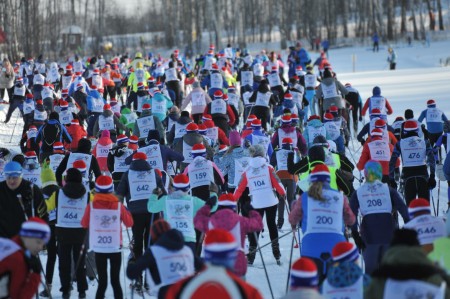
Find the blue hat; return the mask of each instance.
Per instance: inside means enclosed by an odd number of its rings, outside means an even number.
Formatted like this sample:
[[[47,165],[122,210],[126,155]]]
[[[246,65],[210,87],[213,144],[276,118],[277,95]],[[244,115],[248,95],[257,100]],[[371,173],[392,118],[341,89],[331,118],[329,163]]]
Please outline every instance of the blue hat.
[[[380,87],[376,86],[375,86],[372,91],[374,97],[375,96],[379,96],[381,95],[381,91]]]
[[[6,164],[3,170],[3,174],[6,176],[9,176],[18,177],[22,175],[22,166],[17,162],[13,161]]]

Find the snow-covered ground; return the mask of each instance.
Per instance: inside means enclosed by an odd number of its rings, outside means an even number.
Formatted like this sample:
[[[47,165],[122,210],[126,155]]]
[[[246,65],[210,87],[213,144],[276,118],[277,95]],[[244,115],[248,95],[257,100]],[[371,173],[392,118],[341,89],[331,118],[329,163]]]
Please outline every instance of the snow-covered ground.
[[[403,115],[405,109],[409,108],[413,109],[416,117],[426,108],[426,101],[432,98],[436,100],[437,106],[450,116],[450,68],[440,66],[440,60],[449,57],[450,42],[435,42],[428,49],[421,44],[410,47],[393,46],[398,55],[397,70],[393,71],[388,71],[386,45],[380,47],[380,52],[374,53],[368,48],[344,48],[330,51],[330,61],[339,79],[343,84],[349,82],[360,91],[363,100],[370,96],[373,86],[380,86],[383,95],[389,99],[395,113],[389,117],[390,123],[397,116]],[[279,298],[285,295],[292,238],[291,234],[280,240],[282,266],[277,266],[273,257],[270,246],[264,247],[262,251],[275,298]],[[16,111],[9,124],[0,124],[0,146],[17,149],[23,124]],[[247,281],[256,286],[261,292],[265,298],[271,298],[269,287],[262,266],[262,261],[258,253],[253,267],[249,268],[247,275]],[[442,181],[440,193],[440,215],[446,208],[447,184]],[[61,298],[57,265],[53,285],[53,298]],[[121,284],[127,298],[131,298],[128,279],[124,282],[122,269]],[[95,298],[96,282],[88,289],[88,298]],[[267,228],[260,239],[261,246],[269,241]],[[0,121],[3,121],[7,106],[0,105]],[[299,257],[299,249],[293,249],[293,260]],[[114,297],[110,286],[106,294],[107,299]],[[352,159],[359,160],[360,151],[353,153]],[[438,188],[433,190],[434,200],[438,201]],[[354,150],[359,148],[359,143],[355,142],[349,147]],[[284,228],[286,233],[289,228],[286,215]],[[355,71],[353,72],[352,56],[356,58]],[[45,266],[46,255],[42,253],[41,260]],[[129,241],[125,232],[124,239],[125,245]],[[124,249],[124,257],[128,257],[128,249]],[[312,54],[313,61],[318,54]],[[355,187],[359,186],[359,182],[355,182]],[[72,297],[78,296],[75,291]],[[358,177],[358,172],[354,175]]]

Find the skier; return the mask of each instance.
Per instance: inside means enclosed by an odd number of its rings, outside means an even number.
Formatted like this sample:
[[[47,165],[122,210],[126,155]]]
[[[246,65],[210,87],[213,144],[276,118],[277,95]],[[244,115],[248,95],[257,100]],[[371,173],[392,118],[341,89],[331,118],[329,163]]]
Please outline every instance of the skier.
[[[101,172],[104,173],[108,172],[107,159],[109,152],[112,147],[114,143],[110,137],[110,131],[108,130],[104,130],[102,131],[101,132],[101,137],[99,138],[92,151],[92,155],[96,158]]]
[[[205,201],[210,197],[210,184],[220,185],[222,190],[225,190],[225,181],[221,172],[215,163],[206,159],[206,149],[203,144],[199,143],[193,145],[191,153],[192,153],[193,161],[185,168],[183,173],[189,177],[191,194]]]
[[[270,159],[270,164],[277,170],[276,174],[280,179],[286,191],[287,196],[286,196],[288,207],[287,206],[288,211],[295,196],[295,192],[297,177],[290,174],[287,170],[287,156],[295,150],[298,156],[298,149],[294,147],[293,140],[288,137],[283,139],[281,143],[281,147],[276,149],[273,153]],[[278,204],[278,210],[277,227],[280,231],[282,228],[284,223],[284,219],[285,201],[281,199]]]
[[[381,181],[384,183],[389,183],[389,163],[394,147],[391,143],[386,142],[382,137],[384,132],[378,128],[374,128],[371,133],[370,141],[366,142],[363,146],[362,152],[357,165],[358,170],[361,171],[364,169],[366,163],[371,160],[374,160],[380,163],[382,167],[382,177]],[[395,164],[396,170],[400,166],[400,162],[398,159]]]
[[[168,144],[172,144],[173,146],[171,147],[175,147],[176,144],[182,140],[182,138],[186,133],[186,128],[188,124],[192,122],[192,120],[188,111],[182,111],[179,117],[170,128],[168,128],[167,138]]]
[[[393,112],[393,110],[389,102],[385,97],[381,95],[381,91],[380,87],[376,86],[372,89],[372,97],[369,97],[364,104],[361,113],[362,116],[365,116],[367,110],[371,112],[375,109],[379,109],[381,114],[381,116],[380,117],[386,121],[387,119],[387,115],[391,115]]]
[[[307,143],[308,148],[312,147],[314,142],[313,142],[316,137],[320,135],[325,137],[328,141],[330,138],[323,123],[321,122],[320,117],[321,116],[315,115],[311,115],[309,118],[303,134],[305,139]]]
[[[406,206],[401,196],[396,190],[381,182],[382,174],[382,169],[380,163],[375,161],[368,161],[364,168],[364,173],[366,181],[363,185],[354,192],[350,200],[350,205],[355,216],[360,210],[362,217],[361,223],[356,222],[352,227],[352,236],[363,255],[366,273],[371,273],[379,267],[382,258],[388,247],[398,223],[397,210],[405,223],[409,221],[409,217]]]
[[[155,129],[159,131],[160,136],[165,136],[164,128],[161,122],[158,117],[154,116],[152,113],[150,104],[147,103],[142,106],[142,112],[139,117],[135,122],[133,129],[133,134],[139,136],[139,140],[145,139],[147,137],[149,130],[153,130]]]
[[[167,195],[163,195],[162,190],[155,188],[150,196],[148,200],[147,208],[150,213],[157,213],[162,212],[166,221],[173,227],[182,232],[186,244],[192,251],[194,255],[196,252],[196,241],[197,243],[196,232],[194,226],[193,219],[198,210],[206,203],[203,200],[195,196],[189,195],[190,188],[190,179],[184,174],[179,174],[174,177],[173,182],[173,192]]]
[[[251,198],[250,202],[262,218],[266,213],[266,221],[269,231],[273,255],[278,265],[281,265],[280,258],[281,256],[278,239],[278,232],[276,222],[276,216],[279,200],[278,195],[282,198],[286,196],[286,192],[284,188],[271,165],[266,162],[266,151],[262,145],[255,145],[249,149],[251,156],[248,167],[244,171],[240,181],[233,195],[239,200],[247,187]],[[255,257],[259,234],[254,235],[249,234],[250,252],[248,256],[248,263],[253,264]],[[276,195],[273,191],[274,188],[277,192]],[[240,205],[246,205],[242,201]]]
[[[119,202],[117,197],[113,194],[114,190],[112,178],[108,176],[101,176],[96,179],[95,188],[96,193],[93,198],[93,202],[86,206],[81,223],[84,228],[89,229],[89,241],[90,249],[95,252],[95,260],[99,283],[96,294],[96,298],[104,298],[107,285],[108,273],[107,275],[108,263],[108,259],[110,262],[110,279],[114,294],[114,298],[123,298],[122,288],[120,282],[120,273],[122,261],[122,255],[121,251],[122,243],[122,222],[126,228],[133,226],[133,219],[129,211]],[[112,221],[106,225],[103,220],[106,217],[111,217]]]
[[[14,87],[13,95],[12,96],[9,100],[9,105],[7,113],[4,122],[5,124],[8,123],[14,111],[18,108],[19,108],[21,116],[23,113],[23,105],[25,98],[26,94],[30,93],[26,86],[24,84],[23,79],[22,77],[18,77],[15,82]]]
[[[129,165],[126,164],[126,158],[133,154],[133,150],[128,148],[129,142],[129,138],[125,135],[120,135],[117,137],[116,144],[109,152],[107,157],[107,161],[108,169],[112,176],[115,191],[116,190],[123,174],[123,173],[129,169]]]
[[[87,133],[84,127],[80,122],[78,119],[73,119],[70,124],[70,126],[66,127],[68,134],[71,136],[72,140],[70,143],[66,143],[65,146],[66,150],[73,152],[77,150],[78,144],[80,140],[87,137]]]
[[[251,134],[247,135],[244,140],[243,142],[244,146],[248,148],[250,146],[261,145],[264,149],[267,157],[271,157],[273,152],[273,148],[271,143],[270,140],[270,136],[262,130],[262,123],[260,119],[256,119],[252,121],[251,126],[252,130]]]
[[[404,182],[404,188],[405,192],[404,197],[408,205],[415,198],[419,197],[430,200],[430,190],[436,188],[435,171],[435,158],[433,150],[430,146],[429,142],[418,137],[418,127],[415,121],[408,120],[404,122],[403,131],[404,137],[395,146],[389,164],[389,175],[391,187],[397,189],[397,184],[394,178],[394,169],[398,158],[401,157],[402,161],[402,174]],[[430,173],[428,174],[427,164],[430,168]]]
[[[82,227],[81,222],[82,216],[86,207],[91,200],[91,194],[84,186],[82,182],[83,178],[81,172],[74,168],[68,168],[64,179],[65,183],[64,187],[52,194],[46,202],[47,208],[50,212],[56,209],[56,235],[58,242],[59,272],[62,296],[64,298],[70,298],[72,279],[72,262],[74,262],[74,268],[76,273],[77,289],[79,294],[79,298],[86,298],[86,291],[88,288],[86,277],[85,260],[85,254],[83,246],[85,239],[86,230]]]
[[[63,144],[60,142],[55,142],[53,145],[53,152],[47,159],[47,161],[43,161],[43,163],[48,163],[50,169],[55,173],[59,165],[64,158],[65,156],[65,152]]]
[[[278,103],[277,97],[270,91],[268,83],[266,80],[262,80],[257,89],[253,93],[249,99],[249,103],[255,103],[252,109],[252,113],[261,121],[263,129],[267,131],[268,130],[267,123],[271,123],[270,111],[274,105],[277,105]]]
[[[27,221],[22,224],[19,230],[12,239],[0,238],[0,246],[2,254],[0,260],[0,275],[2,283],[0,287],[0,292],[4,298],[11,298],[32,299],[38,291],[41,280],[41,271],[42,267],[39,258],[39,253],[44,247],[50,238],[50,229],[43,219],[36,217],[30,217]]]
[[[171,99],[162,93],[161,92],[157,87],[153,91],[153,95],[150,100],[150,104],[152,109],[152,115],[153,115],[159,119],[162,123],[165,121],[167,115],[167,111],[174,105]]]
[[[343,104],[342,97],[345,97],[348,92],[344,85],[334,77],[331,68],[325,68],[323,74],[323,78],[320,84],[317,88],[316,93],[316,98],[322,101],[321,108],[321,114],[327,110],[328,110],[330,106],[334,105],[338,107],[340,112],[339,115],[342,115],[342,111],[344,108]]]
[[[388,54],[387,61],[389,64],[389,69],[391,70],[395,70],[396,68],[397,56],[395,51],[390,45],[388,49]]]
[[[141,257],[134,262],[129,263],[127,270],[127,276],[131,279],[135,279],[140,276],[143,271],[147,269],[150,273],[151,279],[154,285],[152,292],[156,289],[159,299],[167,298],[166,295],[167,290],[176,282],[194,273],[194,271],[199,271],[203,266],[203,262],[193,254],[191,249],[185,245],[182,233],[176,229],[171,229],[170,224],[163,219],[158,219],[152,224],[150,233],[152,246],[149,247]],[[170,271],[172,263],[179,263],[185,266],[173,271]]]
[[[290,224],[295,228],[301,221],[301,226],[304,236],[302,240],[301,252],[301,256],[308,257],[314,260],[318,267],[320,281],[324,281],[323,280],[327,271],[327,266],[333,247],[340,242],[345,241],[344,231],[344,225],[353,225],[355,222],[355,216],[351,210],[346,197],[336,190],[330,188],[331,177],[327,165],[319,164],[312,169],[309,178],[310,184],[308,192],[303,193],[298,200],[294,202],[289,218]]]
[[[349,103],[350,107],[349,108],[352,112],[353,126],[353,130],[355,136],[357,134],[358,126],[358,121],[362,122],[362,100],[358,90],[354,88],[351,84],[352,83],[346,83],[345,86],[348,92],[346,96],[345,95],[345,100]],[[348,130],[350,130],[350,122],[349,120],[347,124],[348,126]],[[359,112],[359,117],[358,114],[358,110]]]
[[[164,75],[162,79],[165,83],[168,89],[172,90],[175,94],[175,105],[179,107],[181,106],[182,99],[181,90],[181,86],[180,81],[182,80],[181,75],[173,61],[168,62],[168,69],[166,69]]]
[[[121,134],[125,131],[128,134],[128,128],[120,122],[118,117],[112,112],[110,103],[103,106],[103,111],[101,115],[99,115],[95,122],[93,129],[93,136],[98,137],[100,132],[107,130],[109,131],[112,141],[115,142],[117,135]]]
[[[444,130],[444,125],[448,120],[446,116],[443,111],[437,108],[435,100],[431,99],[427,101],[427,109],[423,110],[418,118],[418,122],[421,123],[426,118],[426,123],[428,134],[428,138],[431,146],[433,147],[437,140],[442,134]]]
[[[409,203],[408,209],[411,219],[409,222],[404,225],[404,228],[416,230],[418,234],[418,240],[424,251],[427,254],[433,251],[433,244],[436,239],[441,238],[447,236],[446,225],[442,218],[436,217],[431,215],[431,209],[429,200],[421,198],[416,198]]]
[[[36,185],[40,188],[42,187],[41,178],[41,167],[37,157],[36,152],[32,151],[29,151],[24,154],[25,160],[22,165],[23,169],[23,179],[24,179]]]
[[[166,298],[183,298],[188,296],[193,299],[208,298],[216,296],[227,298],[247,298],[260,299],[262,296],[257,289],[252,286],[232,273],[231,269],[234,267],[238,252],[239,245],[231,233],[221,229],[212,229],[206,234],[205,241],[205,258],[206,266],[198,273],[179,281],[169,288],[166,294]],[[213,289],[209,286],[215,286]]]
[[[232,234],[238,242],[240,248],[236,262],[233,268],[233,273],[244,279],[247,271],[247,261],[244,253],[245,239],[246,234],[261,231],[263,228],[263,224],[261,216],[252,207],[250,203],[245,206],[245,217],[241,216],[236,213],[237,205],[237,201],[231,192],[220,195],[220,196],[217,202],[217,210],[214,214],[210,214],[215,205],[205,204],[197,213],[194,218],[194,222],[195,228],[204,233],[208,233],[209,230],[216,228],[227,230]]]
[[[234,125],[236,121],[236,117],[237,117],[234,113],[232,109],[223,98],[223,93],[220,89],[213,93],[213,99],[211,103],[207,104],[203,113],[203,115],[211,115],[214,122],[216,126],[220,128],[228,135],[230,127]]]

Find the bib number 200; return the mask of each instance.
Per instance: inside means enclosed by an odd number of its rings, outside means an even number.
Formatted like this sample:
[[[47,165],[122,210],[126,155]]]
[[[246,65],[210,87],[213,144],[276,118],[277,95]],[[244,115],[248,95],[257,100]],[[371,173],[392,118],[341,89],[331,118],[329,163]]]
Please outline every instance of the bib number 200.
[[[316,224],[322,225],[333,224],[333,219],[332,217],[322,216],[316,216]]]

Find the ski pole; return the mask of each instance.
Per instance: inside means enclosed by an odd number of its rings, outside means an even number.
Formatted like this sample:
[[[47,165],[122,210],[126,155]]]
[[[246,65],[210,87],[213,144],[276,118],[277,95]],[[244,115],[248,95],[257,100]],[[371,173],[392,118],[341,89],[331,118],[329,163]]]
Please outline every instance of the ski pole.
[[[253,232],[256,242],[258,252],[259,250],[260,255],[263,265],[266,277],[269,287],[271,295],[271,298],[274,299],[273,291],[272,288],[268,274],[267,269],[265,265],[265,264],[262,252],[260,247],[259,246],[258,237],[256,233],[257,232]]]
[[[437,206],[437,215],[435,216],[439,216],[440,199],[440,179],[438,182],[438,191]]]
[[[288,215],[289,218],[290,213],[290,209],[287,199],[286,195],[285,197],[284,195],[284,199]],[[295,240],[295,248],[298,248],[299,247],[299,243],[296,237],[295,233],[293,233],[293,237]]]
[[[269,245],[270,245],[274,242],[292,233],[294,231],[290,231],[282,235],[277,238],[276,238],[265,244],[260,247],[261,249],[268,246]],[[250,250],[249,254],[255,253],[258,249],[255,250],[251,251]]]
[[[436,214],[436,208],[433,195],[432,189],[430,189],[430,195],[433,207],[434,214],[436,217],[437,212]]]
[[[289,259],[288,272],[286,286],[286,294],[288,293],[289,287],[290,276],[291,268],[293,253],[294,244],[294,240],[296,240],[295,236],[295,232],[294,231],[291,244],[290,257]]]
[[[16,128],[19,116],[17,116],[16,119],[16,121],[13,129],[9,143],[13,142],[12,141],[12,139],[14,135],[15,129]]]

